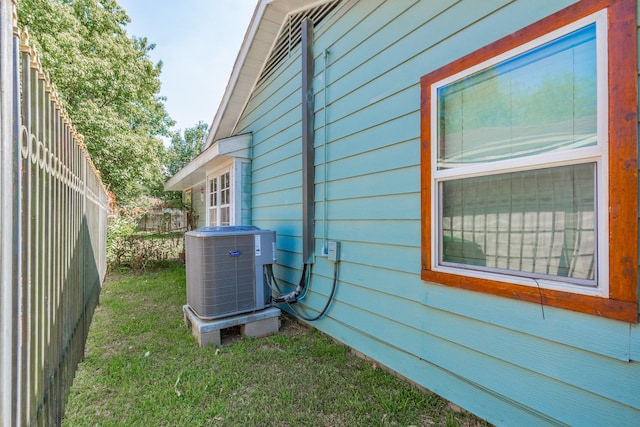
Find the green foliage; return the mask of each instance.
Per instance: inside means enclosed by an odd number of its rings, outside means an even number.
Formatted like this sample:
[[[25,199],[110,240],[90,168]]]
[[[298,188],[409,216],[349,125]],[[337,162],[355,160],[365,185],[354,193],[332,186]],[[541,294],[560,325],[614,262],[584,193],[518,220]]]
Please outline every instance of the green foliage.
[[[125,268],[135,271],[143,271],[150,265],[160,264],[169,260],[183,259],[184,247],[182,232],[145,233],[138,230],[141,219],[150,211],[142,206],[140,201],[138,207],[132,209],[122,208],[118,217],[109,218],[107,234],[107,264],[110,270]]]
[[[129,201],[161,184],[164,178],[161,172],[165,149],[159,137],[168,135],[173,123],[165,109],[164,98],[159,95],[161,63],[153,64],[148,53],[155,47],[145,38],[130,38],[126,32],[126,26],[131,20],[115,0],[17,0],[20,28],[28,27],[31,45],[36,46],[44,68],[49,74],[58,91],[61,101],[79,132],[85,136],[85,142],[94,162],[101,173],[103,181],[116,195],[119,202]]]
[[[204,121],[199,121],[195,126],[184,130],[184,134],[182,136],[179,131],[172,134],[169,150],[168,172],[169,176],[172,176],[185,166],[199,154],[201,153],[208,130],[208,126]]]
[[[127,251],[126,243],[128,239],[136,233],[137,223],[132,217],[121,215],[109,219],[107,234],[107,245],[106,243],[107,263],[110,265],[118,265],[122,263]]]
[[[171,140],[166,155],[166,166],[165,173],[167,177],[171,177],[201,153],[208,131],[208,126],[204,121],[199,121],[195,126],[185,129],[183,133],[179,130],[171,133]],[[157,196],[162,198],[167,204],[176,206],[182,204],[182,192],[158,192]],[[183,203],[183,207],[190,208],[190,204],[185,207]]]
[[[153,266],[162,265],[169,261],[174,261],[182,258],[184,249],[182,233],[165,233],[160,235],[150,236],[142,234],[138,234],[131,236],[124,241],[122,247],[124,250],[123,255],[120,259],[120,263],[111,267],[124,267],[128,268],[133,272],[145,271],[148,267]]]

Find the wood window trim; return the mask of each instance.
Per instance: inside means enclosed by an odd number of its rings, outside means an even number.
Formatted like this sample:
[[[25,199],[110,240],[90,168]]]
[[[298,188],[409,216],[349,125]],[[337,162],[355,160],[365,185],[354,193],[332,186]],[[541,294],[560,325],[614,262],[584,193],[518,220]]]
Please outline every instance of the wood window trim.
[[[637,238],[638,232],[637,197],[638,193],[637,140],[638,135],[637,92],[637,69],[636,0],[581,0],[581,1],[421,77],[421,155],[422,279],[431,282],[600,316],[632,323],[638,323],[638,257]],[[608,102],[609,152],[608,159],[609,181],[609,298],[576,294],[571,292],[525,286],[432,270],[431,236],[431,152],[430,148],[431,130],[431,84],[497,56],[605,8],[608,8],[608,58],[609,66],[608,87],[609,97]]]

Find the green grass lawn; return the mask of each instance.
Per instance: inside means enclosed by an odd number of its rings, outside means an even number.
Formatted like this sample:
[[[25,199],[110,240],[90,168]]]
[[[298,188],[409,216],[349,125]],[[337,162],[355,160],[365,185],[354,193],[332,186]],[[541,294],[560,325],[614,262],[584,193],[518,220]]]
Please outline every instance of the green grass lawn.
[[[346,347],[288,317],[283,317],[281,331],[275,335],[259,339],[228,336],[220,349],[210,347],[201,349],[183,322],[182,306],[186,300],[185,273],[183,265],[170,263],[141,275],[111,274],[106,281],[88,338],[85,357],[78,370],[66,409],[63,426],[114,425],[165,426],[380,426],[387,425],[410,426],[473,426],[485,424],[471,415],[452,411],[447,402],[436,395],[421,390],[356,356]]]

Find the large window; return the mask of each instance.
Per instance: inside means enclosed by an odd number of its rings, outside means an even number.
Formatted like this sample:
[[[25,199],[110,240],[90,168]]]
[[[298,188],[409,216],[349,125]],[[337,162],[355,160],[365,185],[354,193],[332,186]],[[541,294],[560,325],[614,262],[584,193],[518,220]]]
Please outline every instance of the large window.
[[[423,279],[630,321],[637,320],[637,250],[635,246],[636,226],[636,130],[635,60],[629,60],[622,46],[635,53],[635,1],[614,2],[586,0],[523,30],[515,36],[503,39],[422,78]],[[631,231],[634,240],[624,242]],[[632,9],[634,20],[627,17]]]

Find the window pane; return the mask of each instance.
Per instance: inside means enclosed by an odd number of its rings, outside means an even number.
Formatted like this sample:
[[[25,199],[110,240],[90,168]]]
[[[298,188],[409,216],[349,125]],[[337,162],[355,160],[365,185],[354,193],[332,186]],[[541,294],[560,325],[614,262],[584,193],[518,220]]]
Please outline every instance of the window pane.
[[[209,211],[210,215],[209,216],[209,225],[212,226],[218,226],[217,209],[215,208],[211,208]]]
[[[220,221],[220,225],[223,226],[230,225],[230,209],[227,205],[227,207],[224,207],[220,208],[220,217],[221,215]]]
[[[561,150],[577,148],[596,144],[596,54],[595,23],[438,89],[438,169],[445,169],[474,163],[496,161]]]
[[[556,276],[580,280],[581,284],[594,285],[596,260],[595,245],[595,164],[576,165],[446,181],[441,184],[442,210],[440,258],[442,263],[466,264],[472,268],[509,270],[535,277]]]
[[[230,176],[229,172],[224,174],[220,176],[221,183],[220,188],[221,186],[221,205],[228,205],[230,202]]]
[[[209,184],[210,189],[209,198],[210,196],[209,205],[211,207],[215,207],[217,204],[217,180],[214,178],[209,181]]]

